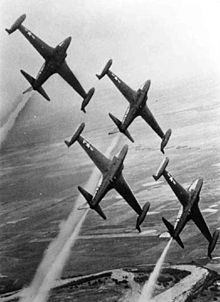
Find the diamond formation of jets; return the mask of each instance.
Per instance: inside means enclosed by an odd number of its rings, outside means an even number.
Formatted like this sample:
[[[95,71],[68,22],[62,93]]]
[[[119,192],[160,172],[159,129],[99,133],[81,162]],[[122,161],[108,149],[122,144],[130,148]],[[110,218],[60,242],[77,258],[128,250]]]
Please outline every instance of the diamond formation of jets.
[[[85,123],[82,123],[77,130],[73,136],[70,141],[65,141],[65,143],[69,148],[76,140],[86,152],[91,159],[95,164],[102,174],[102,181],[100,185],[96,190],[94,197],[82,187],[78,186],[79,191],[85,198],[89,205],[91,209],[94,209],[103,219],[107,219],[101,208],[99,204],[108,191],[114,188],[126,201],[131,207],[138,215],[136,227],[139,232],[141,231],[140,226],[142,222],[143,222],[150,207],[150,203],[147,201],[142,209],[124,178],[122,174],[122,171],[124,167],[123,163],[125,158],[128,151],[128,146],[126,145],[123,147],[118,156],[114,156],[112,160],[107,158],[84,138],[80,135],[85,127]]]
[[[118,128],[118,130],[128,137],[128,139],[134,142],[134,140],[128,130],[128,128],[133,121],[136,117],[141,116],[158,135],[162,140],[160,149],[164,154],[164,149],[167,144],[169,139],[171,135],[171,129],[168,129],[166,133],[163,132],[147,105],[148,93],[150,86],[151,82],[150,80],[146,81],[142,89],[141,88],[136,91],[132,89],[110,70],[112,63],[111,58],[107,63],[100,75],[96,75],[98,79],[102,79],[106,74],[123,95],[127,100],[129,102],[129,106],[128,110],[125,114],[124,118],[122,122],[109,112],[110,119],[111,118]],[[108,133],[111,134],[115,133],[115,131]]]
[[[81,106],[81,110],[86,113],[85,108],[89,102],[94,93],[95,89],[91,88],[87,94],[84,89],[78,80],[68,66],[65,59],[67,55],[66,51],[69,46],[71,41],[71,37],[66,38],[64,41],[59,44],[54,48],[49,46],[24,26],[22,24],[26,17],[27,16],[24,14],[18,18],[11,27],[10,29],[6,29],[9,35],[18,29],[24,36],[33,46],[45,60],[45,62],[41,68],[38,74],[36,80],[22,69],[21,72],[31,85],[32,86],[22,93],[25,93],[33,89],[38,91],[44,98],[50,101],[50,98],[42,87],[42,86],[48,79],[52,74],[58,73],[78,94],[84,99]]]
[[[142,209],[123,176],[122,171],[124,167],[124,161],[128,151],[128,146],[126,145],[122,148],[119,154],[110,159],[105,156],[84,138],[80,136],[86,124],[82,123],[75,132],[70,141],[65,141],[65,144],[69,147],[77,141],[102,173],[102,178],[93,196],[79,185],[78,189],[83,196],[91,209],[95,210],[103,219],[107,219],[100,205],[100,203],[109,190],[114,188],[125,200],[128,204],[137,214],[136,229],[140,232],[140,227],[144,220],[150,208],[150,203],[146,202]],[[26,18],[26,14],[22,14],[12,25],[9,29],[5,28],[9,35],[17,30],[19,30],[45,60],[36,78],[36,79],[21,69],[22,74],[32,86],[22,93],[34,90],[38,91],[46,100],[50,101],[49,97],[42,86],[52,74],[58,73],[83,99],[81,106],[81,111],[86,112],[85,108],[88,104],[94,93],[95,89],[91,88],[87,93],[66,63],[67,50],[71,42],[71,37],[68,37],[54,48],[48,45],[39,38],[24,26],[22,24]],[[195,223],[208,242],[208,257],[212,258],[212,253],[215,247],[219,237],[219,231],[215,230],[212,236],[198,206],[200,195],[203,183],[203,179],[199,178],[192,183],[187,190],[180,185],[166,169],[170,159],[166,157],[161,164],[156,174],[153,176],[156,181],[163,175],[165,179],[182,205],[182,212],[177,222],[174,226],[162,216],[162,219],[170,234],[183,249],[184,247],[180,234],[190,219]],[[100,81],[106,74],[116,87],[129,102],[129,106],[122,121],[121,121],[109,112],[109,116],[117,126],[117,130],[108,134],[113,134],[119,131],[125,135],[130,141],[135,142],[128,129],[136,117],[141,116],[146,122],[156,133],[161,139],[160,149],[163,154],[171,135],[171,128],[164,133],[153,115],[147,105],[148,93],[152,81],[147,80],[143,86],[136,91],[132,89],[110,70],[113,60],[109,60],[100,74],[95,75]]]
[[[173,177],[166,169],[166,168],[170,160],[166,157],[162,162],[156,174],[152,176],[157,180],[163,175],[165,179],[182,205],[183,209],[182,213],[177,224],[175,228],[172,225],[172,224],[163,217],[162,219],[168,230],[170,234],[178,243],[182,248],[185,248],[179,236],[185,226],[189,220],[193,220],[193,221],[207,240],[209,242],[208,249],[208,257],[211,258],[211,254],[215,247],[219,236],[219,231],[215,230],[212,236],[206,223],[199,209],[198,205],[200,198],[200,193],[203,183],[203,179],[199,178],[194,181],[186,191]]]

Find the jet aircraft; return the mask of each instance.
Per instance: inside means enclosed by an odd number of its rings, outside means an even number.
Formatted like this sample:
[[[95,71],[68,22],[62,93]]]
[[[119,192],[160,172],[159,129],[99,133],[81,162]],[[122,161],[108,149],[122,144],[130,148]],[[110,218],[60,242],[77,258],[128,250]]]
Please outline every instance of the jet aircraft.
[[[122,171],[124,167],[123,163],[126,155],[128,151],[128,147],[129,146],[125,145],[120,152],[119,156],[114,156],[112,160],[111,160],[106,157],[84,138],[81,135],[81,134],[86,124],[82,123],[77,130],[73,136],[70,141],[65,141],[65,143],[69,148],[75,141],[79,141],[78,142],[98,168],[101,172],[103,176],[100,186],[97,187],[94,196],[78,185],[79,191],[84,197],[88,203],[91,209],[95,210],[103,219],[107,219],[99,204],[108,191],[114,188],[126,201],[131,207],[138,215],[136,227],[139,232],[141,231],[140,226],[144,220],[151,204],[147,201],[142,209],[125,180],[122,174]]]
[[[107,63],[100,75],[97,74],[98,79],[102,79],[106,74],[123,95],[127,100],[129,102],[129,106],[125,114],[122,122],[109,112],[110,119],[111,118],[118,128],[118,130],[128,137],[132,142],[135,142],[128,130],[128,128],[133,121],[137,116],[141,116],[149,125],[159,136],[162,140],[160,149],[164,154],[164,149],[167,144],[169,139],[171,135],[171,129],[167,130],[165,134],[160,127],[147,105],[148,91],[150,87],[151,81],[147,80],[142,89],[141,88],[136,91],[132,89],[110,70],[112,63],[111,58]],[[113,135],[116,131],[108,133]]]
[[[211,254],[215,247],[219,236],[219,232],[215,230],[212,236],[206,223],[199,209],[198,205],[200,198],[200,193],[203,183],[203,179],[200,178],[194,181],[186,191],[173,177],[166,169],[167,165],[168,165],[169,159],[165,158],[162,162],[156,174],[152,176],[157,180],[163,175],[165,179],[179,200],[182,205],[183,209],[182,213],[176,225],[175,230],[172,224],[163,217],[162,219],[168,230],[170,234],[179,244],[183,248],[185,248],[179,236],[188,221],[191,220],[195,223],[201,232],[208,241],[209,242],[208,249],[208,257],[211,258]]]
[[[18,29],[40,54],[45,60],[45,62],[41,68],[36,79],[32,77],[27,73],[21,69],[21,72],[31,85],[32,86],[22,93],[25,93],[33,89],[38,91],[44,98],[50,101],[49,97],[46,93],[42,86],[47,80],[49,77],[55,73],[57,73],[84,99],[81,106],[81,110],[85,113],[85,108],[89,102],[91,98],[94,93],[95,89],[91,88],[87,94],[84,89],[79,82],[68,66],[65,59],[67,55],[66,51],[69,46],[71,41],[71,37],[66,38],[64,41],[59,44],[54,48],[49,46],[24,26],[22,24],[26,17],[26,15],[24,14],[18,18],[11,27],[10,29],[6,29],[9,35]]]

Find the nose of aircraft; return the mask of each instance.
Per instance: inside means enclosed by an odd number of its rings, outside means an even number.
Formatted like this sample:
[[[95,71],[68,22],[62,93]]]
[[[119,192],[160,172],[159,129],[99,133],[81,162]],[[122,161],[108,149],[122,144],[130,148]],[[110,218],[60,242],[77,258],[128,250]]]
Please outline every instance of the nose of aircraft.
[[[142,86],[141,88],[144,92],[148,92],[149,89],[151,84],[151,80],[147,80]]]
[[[70,37],[66,38],[64,41],[65,48],[67,49],[72,39],[71,35]]]
[[[148,91],[149,89],[151,84],[151,80],[147,80],[145,84],[145,86],[147,89]]]
[[[58,45],[59,49],[60,47],[65,53],[67,49],[68,48],[72,38],[70,37],[67,38]]]
[[[120,152],[119,158],[122,158],[124,161],[125,156],[127,155],[128,149],[128,145],[126,145],[128,144],[124,145]]]

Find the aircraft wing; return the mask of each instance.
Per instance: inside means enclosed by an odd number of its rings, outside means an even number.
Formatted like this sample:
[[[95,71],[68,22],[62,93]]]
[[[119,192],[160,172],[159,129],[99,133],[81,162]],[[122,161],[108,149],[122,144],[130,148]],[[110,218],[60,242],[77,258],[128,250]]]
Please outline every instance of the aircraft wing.
[[[107,74],[108,76],[119,90],[124,96],[128,101],[129,103],[133,103],[135,101],[136,97],[136,91],[135,91],[132,89],[117,76],[112,72],[109,70]]]
[[[88,155],[97,167],[103,174],[107,172],[109,167],[111,163],[111,160],[109,159],[97,149],[90,143],[84,138],[81,135],[78,139],[78,141],[83,149],[85,150]]]
[[[126,182],[122,175],[121,175],[117,182],[114,185],[115,190],[120,194],[131,207],[138,215],[141,215],[142,211],[142,209],[137,201],[130,188]]]
[[[63,63],[58,71],[58,73],[73,89],[83,98],[85,98],[87,95],[85,91],[78,80],[68,66],[65,60],[64,63]]]
[[[198,206],[195,208],[194,208],[191,214],[191,218],[199,229],[206,239],[210,242],[212,241],[212,236],[206,223],[198,207]]]
[[[151,112],[147,106],[145,106],[141,111],[140,115],[159,136],[163,139],[164,135],[164,134],[158,123]]]
[[[46,61],[52,54],[54,50],[53,48],[48,45],[39,38],[29,30],[25,27],[22,25],[18,28],[25,37],[33,46],[40,54]]]

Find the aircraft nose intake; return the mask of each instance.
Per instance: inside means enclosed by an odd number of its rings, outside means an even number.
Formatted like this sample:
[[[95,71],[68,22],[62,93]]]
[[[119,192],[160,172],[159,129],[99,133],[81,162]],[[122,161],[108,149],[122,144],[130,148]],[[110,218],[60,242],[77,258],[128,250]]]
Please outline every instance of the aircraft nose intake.
[[[70,37],[69,37],[65,40],[65,44],[68,46],[70,43],[72,39],[71,35]]]

